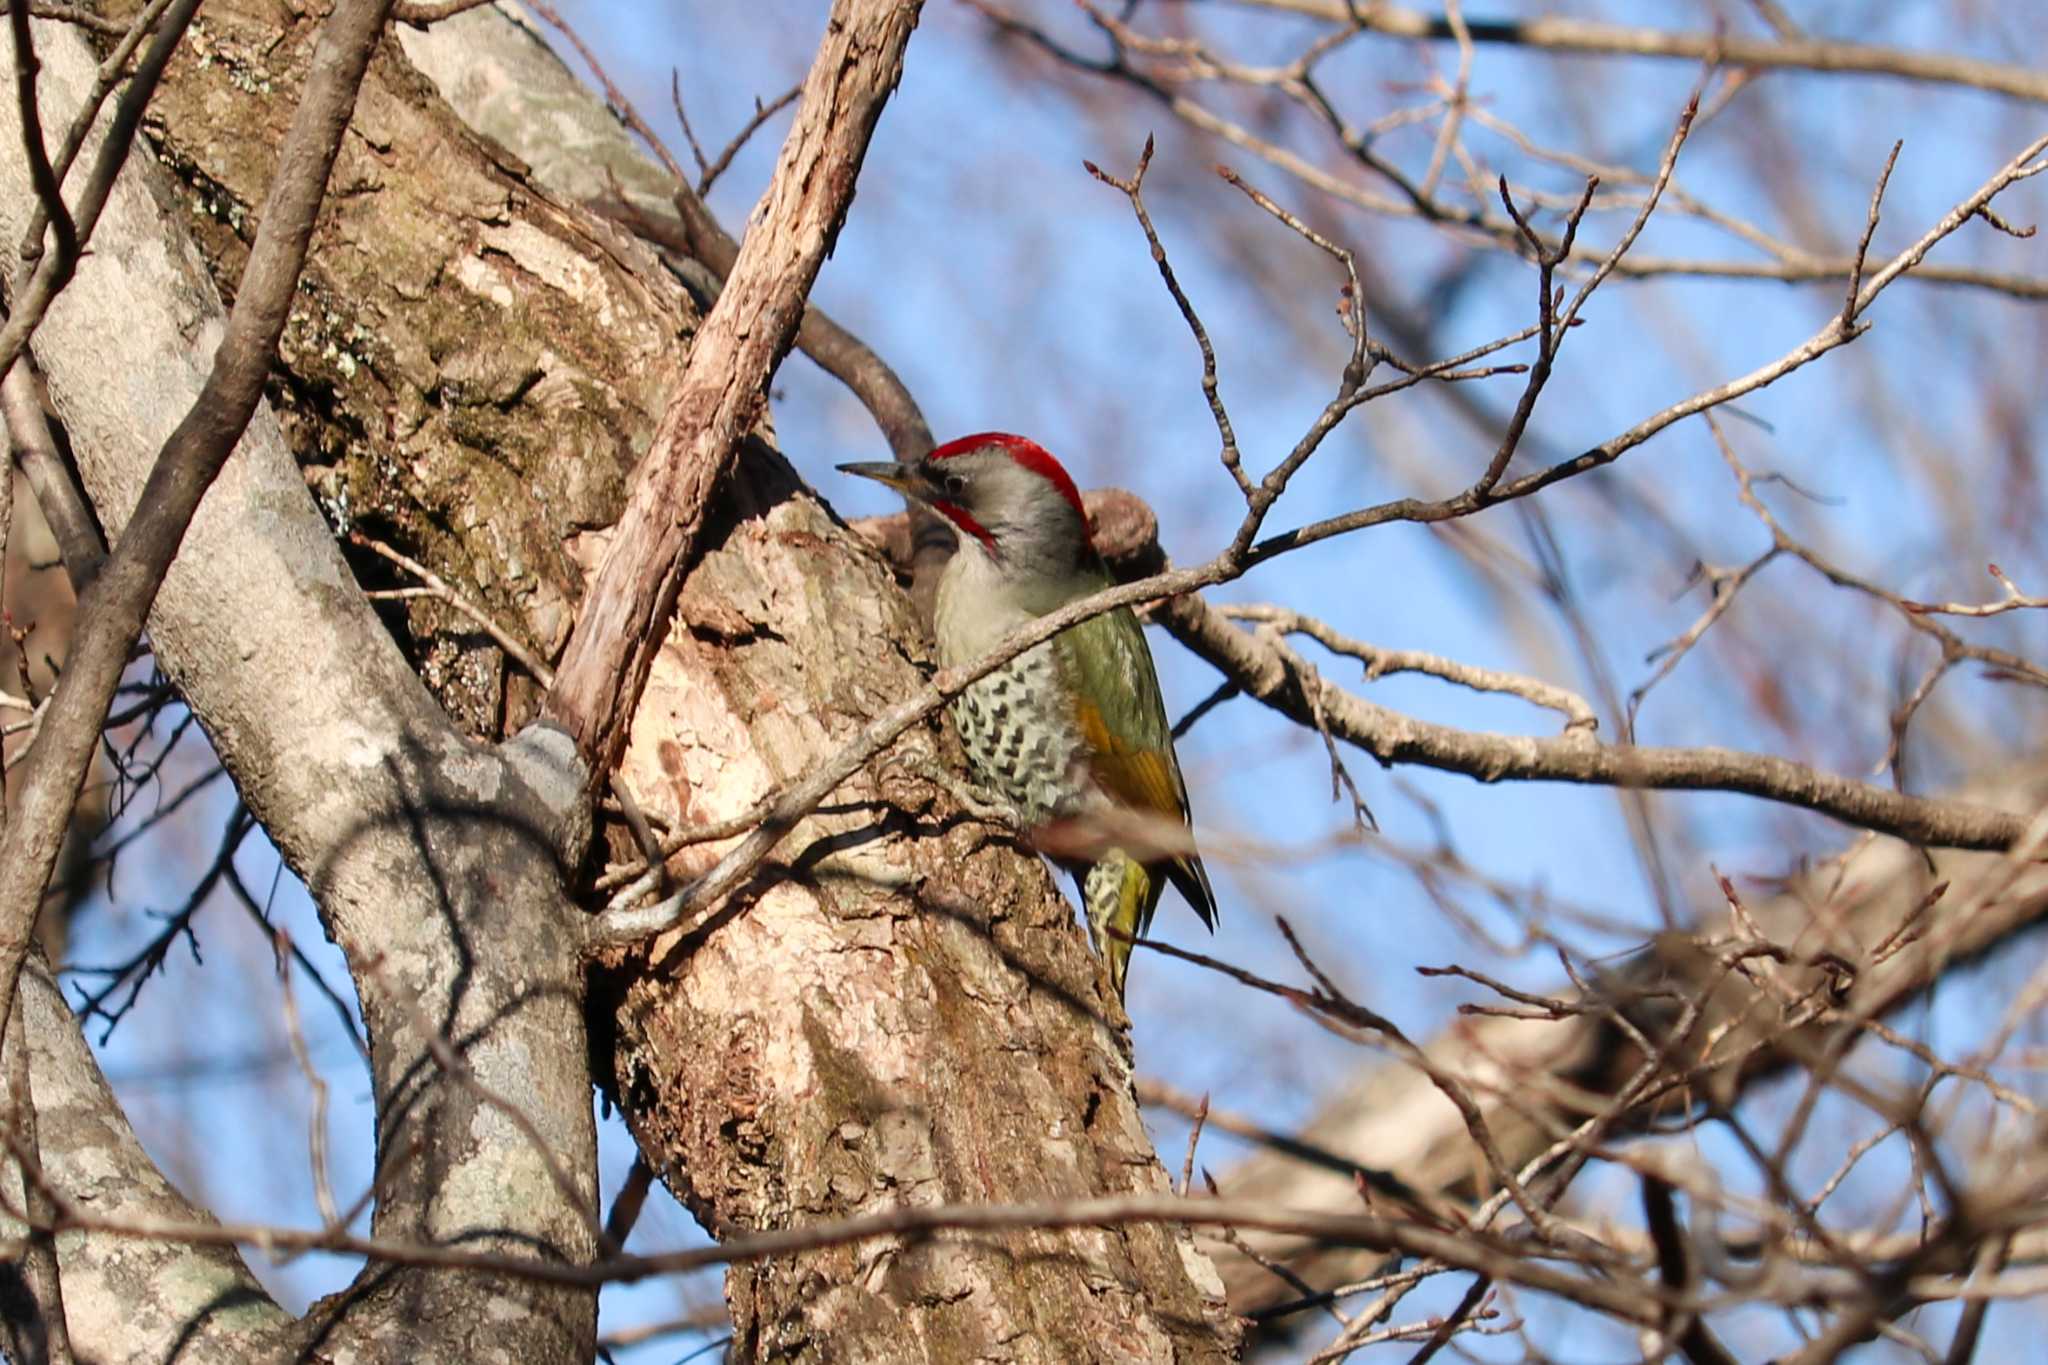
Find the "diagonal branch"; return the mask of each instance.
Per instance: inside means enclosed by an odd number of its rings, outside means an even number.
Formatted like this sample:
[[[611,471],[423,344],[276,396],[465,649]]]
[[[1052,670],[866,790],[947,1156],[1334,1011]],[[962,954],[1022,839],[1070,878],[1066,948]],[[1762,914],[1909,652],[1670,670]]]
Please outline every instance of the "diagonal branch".
[[[1530,780],[1655,789],[1739,792],[1826,814],[1845,823],[1928,845],[1989,850],[2009,848],[2026,824],[2016,814],[1975,804],[1911,796],[1873,784],[1830,774],[1775,756],[1715,747],[1641,747],[1597,743],[1585,728],[1552,738],[1470,731],[1422,720],[1378,705],[1325,681],[1314,700],[1302,692],[1292,650],[1273,635],[1238,629],[1198,598],[1184,597],[1164,605],[1158,618],[1181,642],[1213,664],[1245,692],[1307,727],[1319,713],[1334,734],[1387,764],[1410,763],[1465,775],[1481,781]]]
[[[656,433],[567,647],[547,704],[549,715],[568,729],[590,768],[592,784],[615,762],[700,534],[705,507],[765,405],[768,381],[794,339],[807,295],[844,218],[873,129],[901,73],[905,49],[922,0],[837,0],[769,189],[716,304],[695,339],[680,383]]]

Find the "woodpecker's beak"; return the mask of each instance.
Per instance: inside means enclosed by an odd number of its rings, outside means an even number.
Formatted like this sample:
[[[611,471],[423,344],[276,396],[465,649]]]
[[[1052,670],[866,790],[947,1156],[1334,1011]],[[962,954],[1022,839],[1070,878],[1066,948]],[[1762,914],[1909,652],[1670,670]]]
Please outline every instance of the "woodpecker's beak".
[[[874,480],[897,490],[908,496],[929,502],[939,495],[917,465],[892,462],[843,463],[836,467],[842,472]]]

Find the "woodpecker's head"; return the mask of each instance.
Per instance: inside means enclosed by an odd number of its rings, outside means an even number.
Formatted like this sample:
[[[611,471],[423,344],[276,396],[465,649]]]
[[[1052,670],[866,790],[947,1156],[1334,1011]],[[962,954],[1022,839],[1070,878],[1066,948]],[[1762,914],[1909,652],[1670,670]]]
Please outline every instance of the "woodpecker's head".
[[[1026,572],[1071,573],[1091,552],[1088,521],[1078,489],[1066,471],[1050,453],[1026,438],[1004,433],[982,433],[947,442],[916,462],[844,464],[841,471],[877,480],[931,506],[962,531],[963,543],[974,542],[1004,566]]]

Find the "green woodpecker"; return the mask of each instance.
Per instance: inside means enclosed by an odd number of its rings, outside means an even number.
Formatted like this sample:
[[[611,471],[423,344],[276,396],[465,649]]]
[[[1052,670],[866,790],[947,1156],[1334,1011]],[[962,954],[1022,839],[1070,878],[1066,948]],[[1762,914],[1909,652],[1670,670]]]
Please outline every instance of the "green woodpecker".
[[[1213,931],[1217,912],[1213,889],[1188,836],[1189,805],[1152,659],[1136,616],[1120,607],[1074,626],[983,677],[954,700],[951,710],[976,777],[1012,803],[1029,826],[1048,833],[1052,856],[1075,875],[1094,942],[1121,996],[1132,945],[1107,931],[1144,935],[1168,880]],[[942,665],[970,664],[1022,625],[1112,584],[1112,578],[1095,550],[1079,491],[1065,469],[1043,448],[1019,435],[983,433],[948,442],[914,463],[842,464],[842,471],[878,480],[931,506],[958,527],[960,547],[943,572],[937,593],[935,631]]]

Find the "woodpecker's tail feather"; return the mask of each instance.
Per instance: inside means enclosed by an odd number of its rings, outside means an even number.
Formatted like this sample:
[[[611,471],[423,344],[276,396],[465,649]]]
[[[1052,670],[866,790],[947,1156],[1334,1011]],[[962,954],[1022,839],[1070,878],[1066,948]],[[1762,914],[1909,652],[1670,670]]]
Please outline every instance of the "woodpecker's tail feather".
[[[1143,934],[1165,884],[1141,863],[1115,848],[1106,851],[1100,860],[1089,866],[1082,877],[1082,897],[1093,944],[1108,966],[1112,984],[1121,1000],[1124,994],[1134,937]]]
[[[1218,910],[1214,891],[1199,856],[1191,853],[1166,865],[1166,876],[1209,930],[1214,933],[1218,922]]]
[[[1117,848],[1109,848],[1095,863],[1075,867],[1093,946],[1108,965],[1111,979],[1120,999],[1124,996],[1134,937],[1146,936],[1158,903],[1169,880],[1178,889],[1193,910],[1213,932],[1218,918],[1214,893],[1200,859],[1192,855],[1148,866]]]

